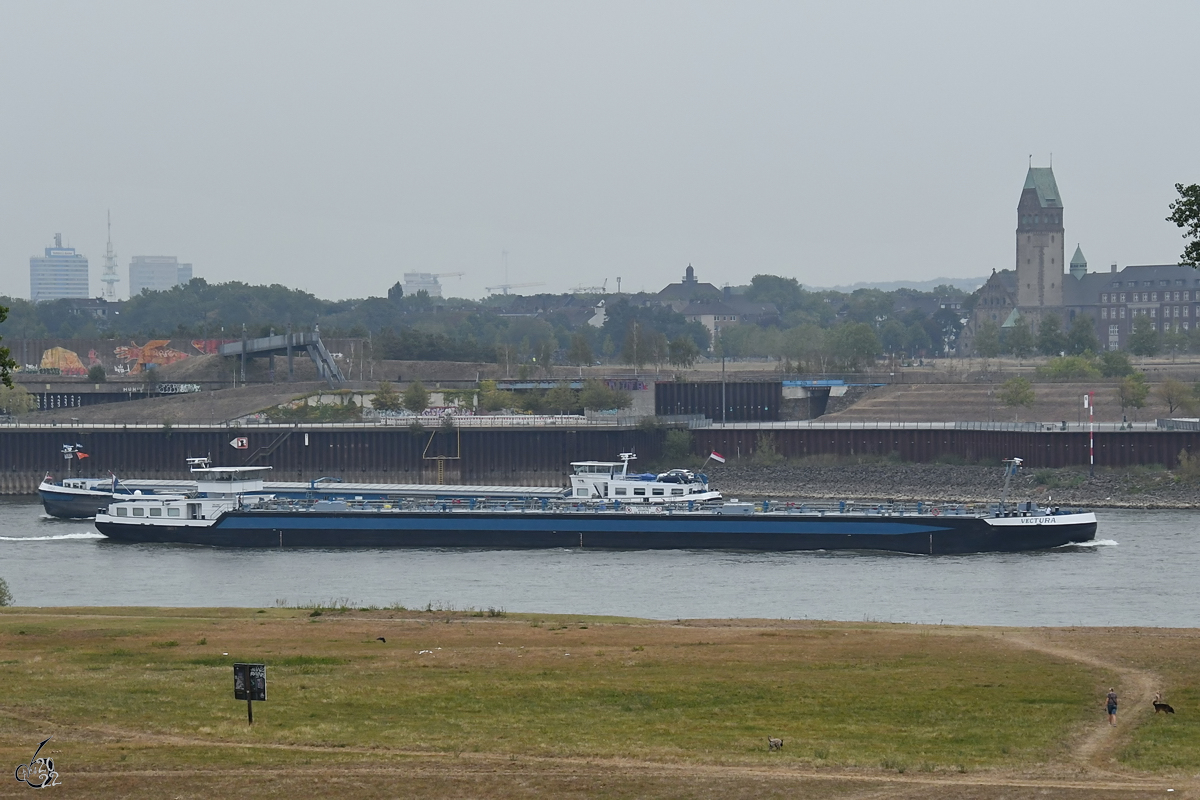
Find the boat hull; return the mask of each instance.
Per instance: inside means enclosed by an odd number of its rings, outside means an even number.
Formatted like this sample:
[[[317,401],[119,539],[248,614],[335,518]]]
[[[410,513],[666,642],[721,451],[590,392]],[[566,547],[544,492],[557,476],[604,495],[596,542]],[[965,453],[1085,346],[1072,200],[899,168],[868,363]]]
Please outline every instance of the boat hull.
[[[821,516],[781,514],[732,515],[688,513],[485,512],[471,511],[421,512],[383,512],[243,511],[226,513],[215,521],[180,521],[173,524],[125,521],[102,515],[95,525],[103,535],[121,542],[181,543],[225,547],[287,548],[386,547],[433,548],[586,548],[638,550],[715,549],[764,551],[871,550],[921,554],[1028,551],[1090,541],[1097,530],[1093,513],[1008,519],[1004,518],[925,516],[889,517],[847,514]]]
[[[65,491],[55,488],[48,488],[44,486],[38,489],[46,513],[53,517],[67,519],[88,519],[96,516],[98,512],[106,508],[113,500],[113,493],[90,490],[79,490]]]

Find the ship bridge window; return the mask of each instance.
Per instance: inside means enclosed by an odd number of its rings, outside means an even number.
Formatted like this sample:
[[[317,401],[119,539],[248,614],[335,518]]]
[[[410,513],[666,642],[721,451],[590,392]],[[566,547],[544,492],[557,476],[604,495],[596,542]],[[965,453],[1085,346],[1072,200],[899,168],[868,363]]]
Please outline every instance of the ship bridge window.
[[[589,490],[585,488],[580,488],[576,490],[576,496],[581,497],[587,497],[589,493]]]
[[[663,488],[653,488],[651,493],[655,496],[662,496],[666,493]]]
[[[171,507],[167,509],[167,513],[169,517],[180,517],[180,509],[176,507]]]
[[[633,488],[633,494],[637,496],[645,496],[646,492],[645,488]]]
[[[155,517],[162,517],[162,508],[150,508],[150,516]]]
[[[116,516],[127,516],[127,509],[123,507],[116,507]]]
[[[133,510],[133,516],[137,517],[141,517],[145,515],[145,508],[134,507]]]
[[[615,487],[614,491],[614,495],[619,496],[623,496],[627,495],[627,489],[624,487]]]
[[[682,495],[685,493],[683,488],[671,488],[671,495],[675,496],[676,495]]]

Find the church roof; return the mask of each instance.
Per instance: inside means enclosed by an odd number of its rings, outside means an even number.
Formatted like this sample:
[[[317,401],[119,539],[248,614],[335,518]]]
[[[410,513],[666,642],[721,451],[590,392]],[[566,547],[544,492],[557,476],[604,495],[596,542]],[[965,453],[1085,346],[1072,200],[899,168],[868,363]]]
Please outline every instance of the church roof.
[[[1087,264],[1086,259],[1082,253],[1080,244],[1079,246],[1078,244],[1075,253],[1070,262],[1070,266],[1079,265],[1086,266]]]
[[[1023,189],[1035,189],[1041,208],[1062,208],[1061,201],[1052,168],[1036,168],[1030,167]]]

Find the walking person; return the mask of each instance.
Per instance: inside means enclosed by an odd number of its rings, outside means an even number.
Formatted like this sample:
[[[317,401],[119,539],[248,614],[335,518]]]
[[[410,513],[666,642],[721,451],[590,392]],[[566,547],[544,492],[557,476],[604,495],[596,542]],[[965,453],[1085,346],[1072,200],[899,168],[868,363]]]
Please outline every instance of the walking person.
[[[1114,689],[1110,687],[1106,700],[1106,709],[1108,714],[1110,725],[1116,726],[1116,717],[1118,705],[1118,699]]]

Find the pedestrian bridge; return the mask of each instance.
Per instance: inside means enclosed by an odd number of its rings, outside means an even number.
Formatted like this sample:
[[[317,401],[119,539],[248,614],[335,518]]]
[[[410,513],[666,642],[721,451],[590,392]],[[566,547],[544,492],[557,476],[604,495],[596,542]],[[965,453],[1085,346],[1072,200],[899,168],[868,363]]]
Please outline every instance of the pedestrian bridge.
[[[275,356],[286,356],[288,360],[288,379],[292,380],[294,376],[294,357],[297,350],[306,352],[314,363],[321,378],[327,381],[331,388],[342,388],[348,381],[322,342],[318,332],[302,332],[247,339],[223,344],[218,347],[218,355],[242,357],[243,363],[243,381],[245,377],[245,359],[265,356],[271,358],[273,371]]]

